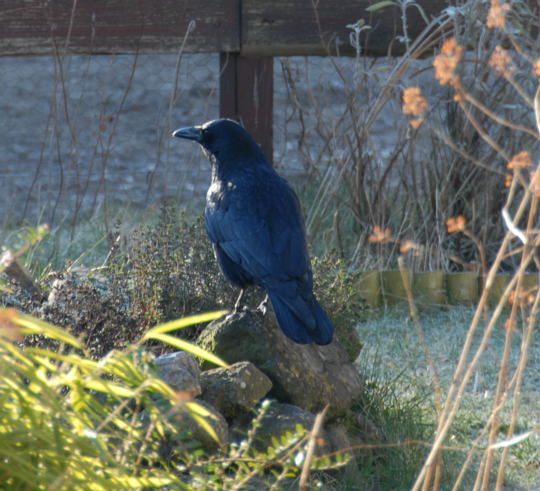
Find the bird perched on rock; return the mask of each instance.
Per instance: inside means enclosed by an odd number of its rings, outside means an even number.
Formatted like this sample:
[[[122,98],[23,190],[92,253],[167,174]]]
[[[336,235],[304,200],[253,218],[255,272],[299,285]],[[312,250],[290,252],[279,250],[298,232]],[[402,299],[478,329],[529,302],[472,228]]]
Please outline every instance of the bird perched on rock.
[[[197,141],[209,155],[212,166],[212,181],[206,197],[205,220],[208,235],[213,245],[215,255],[225,278],[242,290],[234,308],[238,309],[245,288],[254,284],[261,285],[270,300],[279,325],[286,336],[298,343],[316,343],[322,345],[332,342],[334,326],[314,296],[312,273],[307,247],[304,223],[297,195],[285,180],[279,176],[268,162],[259,146],[241,125],[229,119],[218,119],[199,126],[181,128],[173,132],[173,136]]]

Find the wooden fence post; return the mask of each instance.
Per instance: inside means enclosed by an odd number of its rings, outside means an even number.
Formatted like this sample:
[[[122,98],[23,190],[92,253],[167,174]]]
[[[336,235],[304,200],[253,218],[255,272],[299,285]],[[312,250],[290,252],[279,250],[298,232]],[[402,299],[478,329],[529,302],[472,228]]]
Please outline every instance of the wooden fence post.
[[[222,52],[220,56],[220,116],[234,119],[242,123],[246,129],[250,132],[261,146],[268,160],[272,163],[273,157],[273,57],[269,56],[261,57],[244,57],[238,53]]]

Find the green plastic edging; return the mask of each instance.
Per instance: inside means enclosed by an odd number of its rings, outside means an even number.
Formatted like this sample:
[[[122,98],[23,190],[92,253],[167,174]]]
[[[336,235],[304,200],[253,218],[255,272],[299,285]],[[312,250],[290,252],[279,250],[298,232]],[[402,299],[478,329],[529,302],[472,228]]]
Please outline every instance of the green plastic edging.
[[[401,270],[389,270],[381,272],[381,289],[384,302],[389,305],[408,300]],[[411,287],[413,274],[411,270],[404,270],[405,281],[408,283],[409,288]]]
[[[376,307],[379,305],[381,296],[380,275],[380,271],[365,271],[358,274],[357,287],[359,296],[365,299],[369,305]]]
[[[410,270],[404,270],[406,281],[411,289],[416,304],[420,307],[431,307],[443,305],[447,303],[454,304],[475,305],[478,301],[483,289],[483,276],[473,272],[446,273],[441,271],[427,272],[414,272]],[[358,273],[357,287],[359,296],[365,299],[370,305],[375,307],[381,304],[392,305],[401,302],[407,301],[407,293],[400,270],[386,270],[382,271],[366,271]],[[513,276],[509,273],[502,273],[495,276],[489,294],[488,303],[491,307],[496,306]],[[524,294],[535,295],[540,285],[540,273],[528,273],[523,275],[522,283]]]
[[[436,271],[432,272],[415,272],[413,275],[413,297],[420,307],[428,307],[446,304],[447,302],[446,287],[446,274],[441,271]]]

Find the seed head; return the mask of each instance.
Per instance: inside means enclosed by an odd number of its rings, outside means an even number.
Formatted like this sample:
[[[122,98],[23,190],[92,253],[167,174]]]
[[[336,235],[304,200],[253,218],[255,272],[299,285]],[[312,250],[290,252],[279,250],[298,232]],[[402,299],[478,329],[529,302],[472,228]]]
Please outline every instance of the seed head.
[[[487,27],[491,29],[494,28],[503,28],[505,25],[506,17],[506,12],[510,10],[510,5],[502,3],[500,0],[492,0],[489,12],[487,18]]]
[[[407,87],[403,92],[403,113],[413,116],[417,116],[415,118],[411,119],[410,124],[415,130],[422,124],[423,118],[420,116],[425,112],[429,105],[427,100],[422,94],[419,87]]]
[[[410,240],[406,240],[401,244],[400,248],[400,252],[405,253],[410,251],[411,250],[419,249],[419,246],[414,241]]]
[[[383,230],[381,226],[375,226],[373,229],[373,234],[368,237],[368,241],[371,242],[386,242],[390,240],[391,238],[391,229],[387,228]]]
[[[492,55],[489,61],[489,65],[496,71],[502,75],[506,77],[510,76],[515,72],[516,68],[508,51],[504,49],[500,46],[496,46],[495,50]]]
[[[510,161],[506,167],[510,170],[514,170],[518,168],[530,168],[532,165],[532,161],[530,156],[527,151],[522,151],[514,156]]]
[[[447,221],[447,227],[448,233],[450,233],[461,232],[465,230],[466,223],[466,219],[461,215],[458,216],[449,218]]]
[[[403,95],[403,112],[408,115],[419,116],[423,114],[428,107],[428,103],[426,99],[422,96],[421,91],[419,87],[409,87],[404,90]]]
[[[452,37],[443,43],[440,54],[435,57],[433,63],[435,70],[435,76],[441,85],[446,85],[448,84],[457,89],[460,85],[460,81],[459,76],[456,72],[459,63],[463,53],[463,48],[459,45],[454,37]]]
[[[539,58],[534,62],[533,67],[533,73],[538,77],[540,77],[540,58]]]
[[[425,112],[429,105],[426,99],[422,95],[419,87],[409,87],[404,90],[403,95],[403,104],[402,109],[405,114],[415,116],[410,122],[411,126],[416,129],[421,125],[422,121],[421,115]]]
[[[535,196],[540,196],[540,173],[538,169],[536,170],[531,172],[531,181],[530,188],[532,192]]]

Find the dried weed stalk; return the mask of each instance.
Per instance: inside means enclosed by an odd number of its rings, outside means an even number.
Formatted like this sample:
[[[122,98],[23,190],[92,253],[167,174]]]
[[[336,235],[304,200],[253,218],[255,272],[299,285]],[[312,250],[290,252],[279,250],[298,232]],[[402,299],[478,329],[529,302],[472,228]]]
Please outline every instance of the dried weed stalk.
[[[437,474],[444,456],[442,449],[460,409],[462,398],[494,331],[504,325],[505,337],[496,390],[489,416],[464,458],[461,470],[452,489],[461,488],[467,470],[476,465],[475,489],[502,489],[510,453],[515,445],[539,432],[540,428],[531,428],[522,435],[515,435],[519,415],[521,392],[527,359],[540,307],[540,293],[537,282],[532,286],[526,282],[525,272],[538,269],[539,223],[537,172],[529,169],[539,166],[540,114],[540,86],[529,74],[535,74],[536,64],[527,25],[521,23],[521,29],[509,28],[509,18],[524,18],[527,6],[521,3],[508,4],[492,0],[487,17],[487,28],[482,48],[478,45],[474,63],[482,66],[483,84],[495,77],[504,89],[497,93],[503,96],[498,100],[466,83],[464,66],[469,56],[463,48],[471,38],[467,31],[456,31],[457,36],[446,41],[434,62],[438,81],[452,87],[455,100],[466,121],[479,137],[479,146],[489,151],[490,159],[475,157],[469,160],[496,169],[500,187],[507,186],[508,190],[501,194],[505,203],[495,215],[505,226],[505,232],[485,276],[485,286],[464,344],[451,386],[440,413],[433,445],[412,489],[439,489]],[[490,316],[483,315],[496,274],[510,259],[515,267],[512,277]],[[449,217],[447,224],[449,232],[461,232],[476,240],[462,215]],[[516,362],[509,359],[513,343],[521,343],[520,356]],[[477,347],[473,342],[475,335],[481,337]],[[512,49],[501,48],[503,39]],[[441,136],[442,129],[435,132],[446,141],[447,135]],[[535,25],[539,25],[537,16],[531,18]],[[502,171],[511,173],[501,177]],[[512,99],[512,107],[507,106]]]

